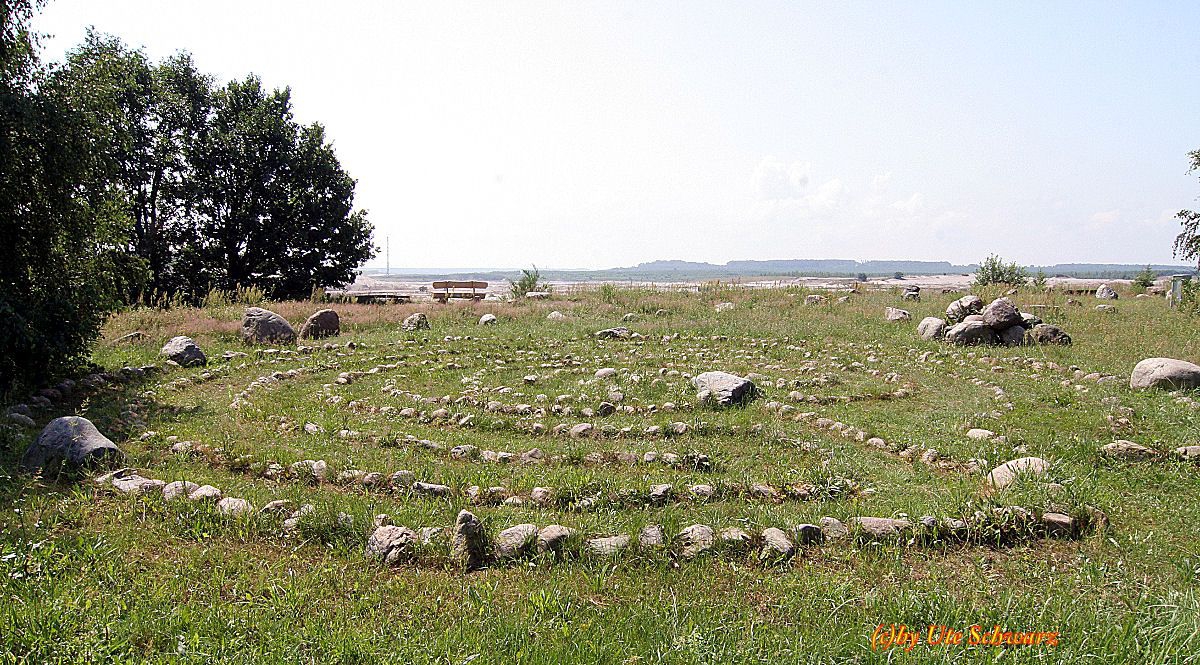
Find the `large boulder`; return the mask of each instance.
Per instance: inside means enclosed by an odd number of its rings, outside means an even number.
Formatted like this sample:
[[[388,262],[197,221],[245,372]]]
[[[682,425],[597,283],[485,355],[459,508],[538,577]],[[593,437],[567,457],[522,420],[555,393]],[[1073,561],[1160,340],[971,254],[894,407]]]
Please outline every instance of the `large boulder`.
[[[1047,344],[1070,345],[1072,341],[1070,336],[1060,328],[1050,324],[1040,323],[1033,326],[1030,332],[1030,336],[1033,341],[1038,344]]]
[[[19,463],[23,470],[32,471],[57,464],[73,468],[95,465],[104,465],[118,462],[124,458],[122,451],[110,440],[101,434],[88,419],[77,416],[67,416],[57,418],[48,423],[36,439],[26,450]]]
[[[946,320],[950,323],[958,323],[963,321],[968,315],[979,314],[983,309],[984,303],[980,297],[973,295],[967,295],[951,303],[946,310]]]
[[[1008,298],[1002,297],[994,300],[983,309],[982,314],[984,322],[998,332],[1004,331],[1008,328],[1022,324],[1022,317],[1018,310]]]
[[[709,400],[720,406],[728,406],[750,399],[756,392],[756,386],[748,379],[725,372],[717,371],[703,372],[692,379],[693,384],[699,392],[703,400]]]
[[[402,322],[401,327],[404,331],[414,332],[420,330],[427,330],[431,328],[428,318],[424,313],[418,312],[409,316]]]
[[[207,358],[196,342],[192,338],[185,336],[175,336],[160,349],[162,355],[184,367],[203,366],[207,364]]]
[[[301,327],[299,334],[300,339],[318,339],[340,335],[340,317],[333,309],[322,309],[309,317]]]
[[[947,324],[945,320],[935,317],[925,317],[918,325],[917,330],[918,334],[924,339],[929,340],[938,340],[943,338],[947,328]]]
[[[1135,389],[1146,388],[1187,389],[1200,386],[1200,366],[1186,361],[1168,358],[1149,358],[1138,362],[1131,374],[1130,387]]]
[[[998,341],[1001,345],[1008,346],[1020,346],[1025,344],[1027,330],[1022,326],[1016,325],[1000,330],[997,334]]]
[[[1118,299],[1118,295],[1116,291],[1107,284],[1103,284],[1096,290],[1095,297],[1099,299]]]
[[[273,343],[293,343],[296,338],[296,333],[290,324],[280,315],[271,311],[257,307],[245,308],[241,326],[241,336],[244,342],[250,344]]]
[[[996,332],[982,321],[964,321],[949,328],[945,334],[946,341],[953,344],[961,345],[993,344],[997,342]]]

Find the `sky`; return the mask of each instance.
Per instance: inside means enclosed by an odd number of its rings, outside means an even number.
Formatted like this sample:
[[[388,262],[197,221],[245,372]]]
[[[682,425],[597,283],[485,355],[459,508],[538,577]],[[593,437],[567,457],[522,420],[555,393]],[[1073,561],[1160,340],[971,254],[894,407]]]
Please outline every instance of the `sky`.
[[[1171,245],[1180,228],[1175,212],[1200,205],[1200,174],[1187,174],[1189,152],[1200,148],[1200,51],[1194,47],[1200,2],[536,2],[270,1],[52,0],[33,24],[45,34],[43,58],[57,62],[91,27],[118,36],[156,60],[182,50],[191,52],[199,68],[225,81],[256,73],[271,87],[291,87],[297,119],[324,124],[344,168],[357,180],[356,205],[366,209],[393,268],[610,268],[659,259],[706,261],[812,258],[978,261],[992,252],[1027,265],[1075,262],[1172,263]],[[368,266],[384,266],[384,252]]]

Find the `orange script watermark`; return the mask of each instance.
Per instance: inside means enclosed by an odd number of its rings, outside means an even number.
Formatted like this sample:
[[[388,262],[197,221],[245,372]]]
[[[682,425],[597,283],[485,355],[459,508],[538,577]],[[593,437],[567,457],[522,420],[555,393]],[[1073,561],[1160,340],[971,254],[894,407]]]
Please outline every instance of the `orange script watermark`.
[[[961,630],[944,625],[930,624],[926,630],[912,629],[904,624],[878,624],[870,637],[873,650],[901,649],[908,651],[921,644],[934,647],[943,646],[1058,646],[1060,638],[1059,631],[1014,631],[995,625],[989,628],[974,624]]]

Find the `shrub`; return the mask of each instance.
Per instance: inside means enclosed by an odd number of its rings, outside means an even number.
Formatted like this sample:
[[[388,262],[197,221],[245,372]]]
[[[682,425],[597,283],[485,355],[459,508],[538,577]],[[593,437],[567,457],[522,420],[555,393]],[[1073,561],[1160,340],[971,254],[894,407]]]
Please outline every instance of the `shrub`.
[[[975,275],[974,285],[976,288],[994,284],[1003,284],[1015,287],[1025,286],[1029,281],[1028,273],[1023,267],[1014,262],[1005,263],[1003,259],[996,255],[990,255],[982,261]]]
[[[512,295],[516,298],[521,298],[530,292],[546,291],[550,288],[541,280],[540,272],[535,265],[529,270],[522,269],[522,276],[516,281],[510,281]]]
[[[1047,287],[1048,276],[1044,271],[1039,269],[1037,273],[1032,277],[1031,284],[1036,290],[1044,291]]]
[[[619,296],[619,290],[615,285],[608,283],[602,283],[597,290],[601,300],[607,304],[614,305],[618,304]]]
[[[1152,268],[1148,265],[1134,277],[1132,283],[1136,291],[1142,292],[1154,285],[1157,278],[1157,273],[1151,269]]]

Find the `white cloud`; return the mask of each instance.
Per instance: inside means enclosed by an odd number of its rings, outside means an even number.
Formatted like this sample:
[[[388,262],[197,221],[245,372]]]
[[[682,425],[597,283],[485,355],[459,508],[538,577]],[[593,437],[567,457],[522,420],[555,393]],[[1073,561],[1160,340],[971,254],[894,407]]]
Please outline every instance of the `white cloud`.
[[[1091,223],[1098,226],[1104,226],[1113,224],[1117,222],[1121,219],[1121,210],[1117,209],[1107,211],[1099,212],[1092,215],[1090,219]]]
[[[811,164],[799,162],[786,163],[774,157],[766,157],[757,166],[753,177],[756,191],[761,198],[771,200],[793,199],[802,196],[810,181]]]

